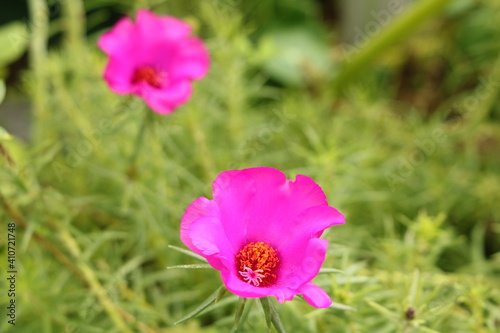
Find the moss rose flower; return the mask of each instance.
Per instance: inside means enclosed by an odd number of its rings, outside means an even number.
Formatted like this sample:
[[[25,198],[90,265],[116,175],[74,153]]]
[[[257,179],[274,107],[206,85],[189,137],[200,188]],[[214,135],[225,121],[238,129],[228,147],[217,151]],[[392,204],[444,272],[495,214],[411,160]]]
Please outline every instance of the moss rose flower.
[[[246,169],[222,172],[213,183],[213,200],[202,197],[195,200],[187,209],[182,218],[181,227],[181,239],[190,249],[206,258],[212,267],[220,271],[225,286],[233,293],[242,297],[253,298],[275,296],[279,302],[290,300],[297,294],[302,294],[308,303],[319,308],[328,307],[332,301],[325,291],[311,282],[318,273],[324,260],[328,244],[327,240],[319,238],[324,230],[332,225],[345,223],[343,215],[334,208],[329,206],[325,195],[320,187],[309,177],[298,175],[295,181],[288,180],[281,171],[266,167]]]
[[[129,18],[122,18],[111,30],[100,37],[97,45],[109,56],[109,61],[105,70],[104,77],[111,89],[118,94],[134,94],[142,97],[151,109],[160,114],[167,114],[173,112],[175,108],[187,101],[192,93],[191,81],[203,78],[207,73],[209,65],[209,55],[201,40],[190,36],[192,30],[188,24],[176,18],[167,16],[158,16],[148,10],[139,10],[135,23]]]

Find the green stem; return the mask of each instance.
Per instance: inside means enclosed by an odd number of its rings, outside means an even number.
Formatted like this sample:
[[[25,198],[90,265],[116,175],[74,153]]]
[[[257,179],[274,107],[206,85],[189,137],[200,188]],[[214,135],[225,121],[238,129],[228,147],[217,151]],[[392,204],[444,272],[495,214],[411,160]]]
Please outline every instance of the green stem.
[[[245,307],[247,299],[248,298],[241,298],[239,306],[235,315],[235,319],[233,328],[232,332],[237,332],[239,329],[239,327],[241,320]]]
[[[83,0],[66,0],[62,2],[62,18],[64,30],[63,34],[65,38],[66,46],[64,50],[68,52],[68,56],[78,60],[68,64],[76,77],[84,77],[90,65],[89,53],[86,49],[85,41],[86,25],[86,18]],[[87,80],[75,80],[73,91],[81,91],[83,95],[88,88]]]
[[[14,166],[15,164],[14,160],[13,159],[6,148],[0,143],[0,151],[1,155],[3,155],[6,160],[8,165],[10,166]]]
[[[129,162],[129,167],[127,173],[131,179],[135,179],[137,175],[136,165],[136,161],[140,151],[145,136],[146,128],[151,120],[153,115],[151,111],[146,108],[145,112],[146,112],[144,117],[143,122],[136,137],[133,153],[130,157]]]
[[[47,51],[49,11],[45,0],[29,0],[29,9],[32,29],[31,36],[26,36],[26,38],[30,37],[29,54],[29,59],[34,78],[33,101],[33,108],[34,114],[38,121],[34,123],[43,124],[47,123],[43,119],[49,116],[47,109],[47,92],[46,67],[48,55]],[[36,131],[36,137],[43,136],[43,127],[37,126]]]
[[[200,119],[200,109],[196,106],[189,110],[191,119],[190,124],[193,136],[196,143],[196,147],[199,151],[200,163],[205,173],[205,177],[210,180],[213,176],[212,170],[215,170],[213,158],[207,143],[208,141],[205,134],[205,129],[203,126],[204,122]]]
[[[77,266],[83,274],[84,278],[103,306],[109,316],[119,330],[124,333],[132,333],[132,331],[125,322],[120,314],[120,310],[109,297],[104,287],[102,286],[92,268],[83,261],[79,247],[76,241],[69,232],[62,228],[59,228],[58,233],[60,238],[74,258]]]
[[[350,59],[343,64],[343,69],[333,82],[334,91],[338,92],[345,88],[346,84],[354,78],[358,74],[369,65],[381,54],[394,44],[415,32],[416,29],[428,19],[443,10],[443,8],[453,0],[421,0],[416,3],[404,13],[394,19],[392,23],[375,38],[369,41],[366,45],[362,46],[361,50]]]
[[[286,333],[286,331],[279,316],[279,315],[274,306],[270,300],[269,297],[262,297],[264,298],[260,298],[261,303],[266,316],[266,321],[271,321],[271,322],[279,333]]]
[[[66,29],[66,36],[69,47],[75,54],[79,54],[76,52],[81,52],[83,44],[82,41],[85,34],[85,11],[81,0],[67,0],[63,2],[64,16],[64,21]],[[79,64],[76,61],[75,64]]]

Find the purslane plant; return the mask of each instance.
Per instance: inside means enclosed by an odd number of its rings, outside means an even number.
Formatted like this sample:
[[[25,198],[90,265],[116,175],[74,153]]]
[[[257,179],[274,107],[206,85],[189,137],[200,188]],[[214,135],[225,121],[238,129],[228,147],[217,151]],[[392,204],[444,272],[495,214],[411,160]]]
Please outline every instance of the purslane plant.
[[[332,301],[326,292],[310,281],[318,274],[325,257],[329,241],[319,238],[325,229],[333,225],[344,223],[344,216],[334,208],[328,205],[326,197],[320,186],[307,176],[298,175],[295,181],[287,180],[285,175],[280,171],[269,167],[258,167],[249,169],[225,171],[220,174],[213,183],[213,200],[202,197],[195,200],[187,209],[182,218],[181,227],[181,238],[187,247],[196,253],[206,258],[211,266],[220,271],[223,283],[232,293],[245,298],[259,298],[274,295],[280,303],[291,299],[297,294],[301,294],[310,305],[320,308],[329,307]]]
[[[189,25],[180,19],[168,16],[159,16],[147,10],[139,10],[135,22],[128,18],[121,19],[111,30],[100,37],[98,45],[110,58],[105,70],[104,77],[112,91],[121,94],[132,94],[142,97],[150,108],[158,114],[168,114],[174,112],[176,108],[187,101],[192,93],[192,81],[202,79],[208,71],[210,61],[208,52],[200,38],[191,36],[192,29]]]

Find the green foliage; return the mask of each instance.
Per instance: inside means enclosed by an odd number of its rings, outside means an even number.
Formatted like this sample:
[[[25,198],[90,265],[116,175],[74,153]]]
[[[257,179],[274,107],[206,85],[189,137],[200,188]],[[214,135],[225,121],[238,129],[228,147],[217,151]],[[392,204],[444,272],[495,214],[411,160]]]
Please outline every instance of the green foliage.
[[[500,247],[500,192],[500,126],[498,122],[498,92],[500,84],[499,44],[490,45],[491,36],[498,36],[499,5],[494,1],[463,2],[417,31],[398,32],[410,38],[397,45],[384,45],[382,58],[368,57],[352,84],[336,79],[344,94],[333,93],[326,77],[312,78],[300,88],[292,85],[270,86],[263,71],[281,53],[272,53],[266,33],[251,39],[253,21],[246,22],[242,13],[248,4],[219,0],[186,5],[157,1],[153,7],[161,14],[183,15],[189,6],[190,20],[200,30],[211,52],[212,63],[209,75],[195,84],[193,98],[170,117],[151,114],[137,98],[112,94],[101,78],[106,58],[95,46],[95,36],[81,37],[83,22],[73,21],[62,29],[66,37],[60,48],[45,50],[43,27],[35,24],[31,54],[34,68],[24,75],[25,88],[34,102],[33,140],[26,146],[12,139],[0,126],[0,219],[4,234],[9,221],[17,224],[18,316],[14,329],[2,318],[0,329],[7,332],[187,332],[266,331],[269,321],[291,332],[497,332],[500,324]],[[281,304],[265,299],[263,305],[273,310],[268,318],[254,299],[242,304],[234,294],[221,295],[219,274],[183,252],[179,234],[180,219],[188,204],[201,195],[211,197],[211,181],[223,170],[264,165],[281,169],[291,178],[303,173],[322,185],[330,203],[346,215],[347,222],[324,233],[330,244],[323,272],[314,280],[331,295],[334,302],[330,309],[313,309],[301,298]],[[431,111],[398,95],[398,73],[405,64],[402,54],[413,48],[418,70],[431,69],[435,59],[443,56],[451,67],[440,81],[444,91]],[[133,168],[130,160],[144,117],[150,117]],[[430,37],[433,26],[448,19],[453,23],[450,30]],[[78,1],[64,1],[65,15],[78,14]],[[429,94],[429,81],[419,81],[412,89],[421,88]],[[2,290],[0,306],[5,309],[7,298]],[[1,243],[1,260],[6,259],[5,243]],[[413,47],[427,37],[426,47]]]
[[[23,22],[14,22],[6,25],[0,26],[0,78],[4,78],[6,75],[6,69],[7,65],[16,60],[26,51],[28,40],[28,35],[27,28]],[[2,95],[0,92],[0,98]]]

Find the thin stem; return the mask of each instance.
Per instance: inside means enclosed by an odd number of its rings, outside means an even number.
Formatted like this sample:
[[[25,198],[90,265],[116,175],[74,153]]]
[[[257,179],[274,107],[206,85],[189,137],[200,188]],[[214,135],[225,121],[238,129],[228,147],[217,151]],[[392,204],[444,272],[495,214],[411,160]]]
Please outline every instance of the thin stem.
[[[146,108],[145,113],[142,124],[136,137],[133,152],[129,160],[129,167],[127,173],[130,179],[135,179],[137,175],[136,165],[136,161],[140,151],[145,136],[146,128],[151,120],[153,115],[151,111]]]
[[[369,41],[367,45],[363,46],[360,51],[344,64],[343,70],[333,82],[333,87],[336,92],[341,91],[346,85],[350,81],[382,53],[397,42],[414,33],[416,29],[428,19],[441,11],[451,0],[423,0],[417,2],[403,14],[398,17],[384,30],[375,38]]]
[[[14,166],[15,164],[15,163],[8,151],[0,142],[0,152],[5,158],[9,166]]]
[[[261,303],[267,318],[269,318],[272,323],[276,329],[279,333],[286,333],[286,331],[279,316],[279,315],[274,306],[270,300],[269,297],[262,297],[264,298],[260,298]]]
[[[247,298],[242,297],[240,301],[239,306],[235,315],[235,319],[232,332],[236,332],[238,331],[242,316],[246,306]]]
[[[84,29],[85,25],[85,11],[81,0],[67,0],[63,2],[64,16],[64,21],[66,28],[66,37],[69,44],[69,48],[76,54],[81,51],[82,47],[82,40],[85,33]],[[79,62],[75,62],[76,65]]]
[[[82,272],[92,291],[93,291],[116,326],[121,331],[125,333],[132,333],[132,331],[123,320],[119,310],[108,296],[106,291],[99,281],[94,272],[81,258],[81,252],[76,241],[67,230],[59,227],[58,232],[61,239],[75,259],[76,259],[77,265]]]
[[[47,93],[46,67],[48,55],[47,49],[48,33],[49,11],[45,0],[29,0],[29,9],[32,29],[31,36],[23,36],[30,39],[29,52],[29,56],[30,66],[33,72],[34,77],[33,96],[33,109],[35,117],[39,120],[37,123],[46,123],[42,120],[48,116],[47,109]],[[38,134],[45,129],[39,126],[37,128]]]
[[[200,164],[201,164],[205,172],[205,176],[209,179],[213,176],[212,172],[215,168],[214,166],[214,162],[212,158],[205,133],[206,128],[203,127],[204,122],[200,119],[199,112],[200,109],[197,107],[193,107],[193,109],[189,111],[191,119],[190,124],[194,139],[195,140],[197,149],[199,149]]]

